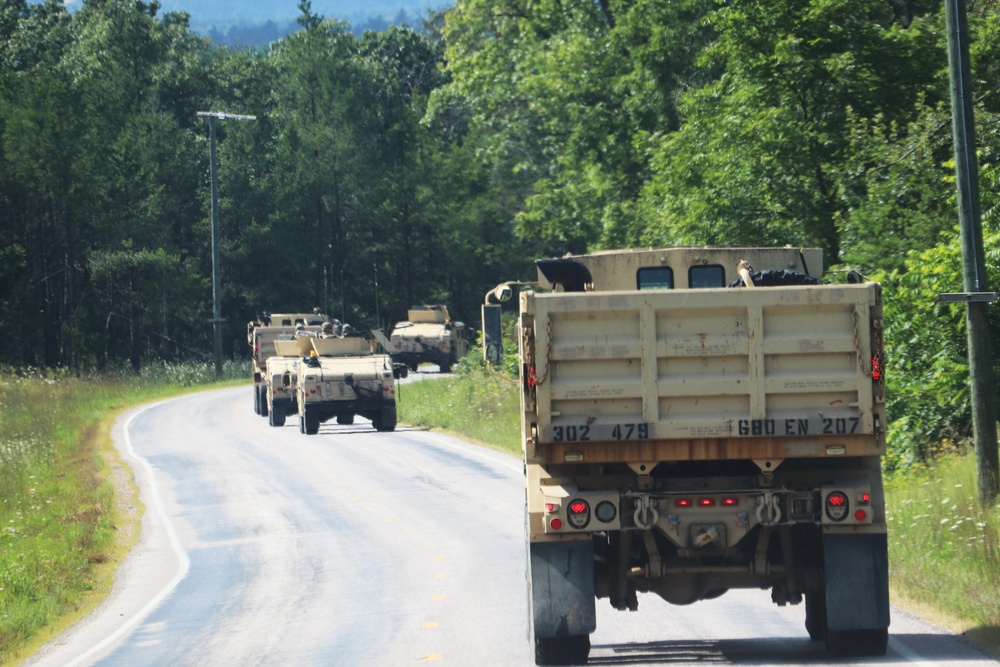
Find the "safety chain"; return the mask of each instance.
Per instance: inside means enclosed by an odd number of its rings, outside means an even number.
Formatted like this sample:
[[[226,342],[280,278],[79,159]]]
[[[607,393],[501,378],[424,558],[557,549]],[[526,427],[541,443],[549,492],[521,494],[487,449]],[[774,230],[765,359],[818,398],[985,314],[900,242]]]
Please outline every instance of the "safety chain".
[[[551,318],[546,323],[546,335],[547,341],[545,365],[543,369],[543,373],[534,377],[534,382],[535,386],[541,385],[547,379],[552,348],[552,329]]]
[[[857,357],[860,368],[866,376],[871,377],[872,375],[872,370],[870,365],[866,365],[866,361],[862,353],[861,348],[858,319],[859,319],[856,307],[853,311],[853,319],[854,339]]]

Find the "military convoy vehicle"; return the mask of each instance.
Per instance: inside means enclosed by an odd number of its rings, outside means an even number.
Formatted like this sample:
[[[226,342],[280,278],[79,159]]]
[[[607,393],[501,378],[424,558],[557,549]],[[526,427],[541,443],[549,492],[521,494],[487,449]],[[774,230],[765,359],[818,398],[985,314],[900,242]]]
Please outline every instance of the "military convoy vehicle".
[[[335,418],[338,424],[353,424],[356,414],[369,419],[377,431],[393,431],[397,423],[395,378],[406,377],[407,366],[394,365],[389,354],[377,353],[377,344],[387,347],[391,344],[379,330],[365,333],[326,337],[303,337],[312,347],[310,354],[301,358],[298,365],[297,404],[300,422],[300,432],[310,435],[318,434],[319,424]]]
[[[483,309],[485,355],[494,362],[503,355],[497,303],[519,291],[518,340],[526,496],[527,579],[530,635],[537,665],[586,663],[596,622],[595,599],[607,599],[616,610],[637,610],[639,593],[653,593],[678,606],[714,598],[736,588],[768,589],[776,605],[805,603],[806,632],[835,655],[882,655],[886,652],[889,620],[886,519],[880,457],[886,452],[881,287],[853,272],[844,284],[817,284],[823,270],[820,250],[703,247],[615,251],[537,261],[537,284],[504,283],[490,293]]]
[[[311,352],[312,348],[309,335],[296,338],[291,335],[283,334],[287,339],[274,340],[276,354],[267,358],[263,375],[265,387],[265,412],[270,426],[277,427],[283,426],[288,415],[297,413],[297,382],[300,360]]]
[[[296,331],[319,332],[326,317],[315,311],[311,313],[294,313],[263,315],[256,320],[249,322],[247,328],[247,339],[252,351],[251,365],[254,396],[254,413],[268,417],[267,390],[264,379],[267,359],[276,353],[273,343],[281,336],[295,335]]]
[[[416,371],[421,363],[432,363],[437,365],[442,373],[450,372],[452,366],[468,353],[468,340],[473,331],[460,322],[452,322],[446,306],[442,305],[425,305],[414,307],[408,310],[408,321],[398,322],[393,329],[390,337],[391,345],[388,349],[394,361],[408,366],[410,370]]]

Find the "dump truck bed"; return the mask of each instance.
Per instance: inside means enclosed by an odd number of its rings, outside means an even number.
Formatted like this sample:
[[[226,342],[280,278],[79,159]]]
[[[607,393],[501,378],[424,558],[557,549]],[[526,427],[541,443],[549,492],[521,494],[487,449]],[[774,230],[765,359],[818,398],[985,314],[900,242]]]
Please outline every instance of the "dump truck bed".
[[[717,459],[780,459],[794,457],[884,454],[884,414],[881,369],[881,296],[878,284],[574,293],[521,293],[523,359],[528,360],[525,377],[528,458],[543,462],[644,462]]]

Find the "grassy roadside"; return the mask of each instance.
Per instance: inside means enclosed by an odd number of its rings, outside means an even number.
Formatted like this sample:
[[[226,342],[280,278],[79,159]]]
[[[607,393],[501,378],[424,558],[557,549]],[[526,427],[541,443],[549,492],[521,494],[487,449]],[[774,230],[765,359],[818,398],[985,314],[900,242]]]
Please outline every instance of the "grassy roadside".
[[[111,441],[111,428],[118,414],[137,404],[192,391],[192,387],[214,385],[214,371],[200,367],[165,366],[149,369],[139,376],[119,375],[76,377],[56,372],[0,370],[0,666],[15,665],[52,636],[93,609],[109,592],[115,568],[136,540],[141,512],[128,468],[120,461]],[[225,373],[245,383],[245,364],[233,364]]]
[[[1000,657],[1000,546],[1000,507],[984,510],[978,506],[975,462],[972,456],[950,456],[931,468],[897,476],[887,482],[890,576],[893,603],[963,635],[991,655]],[[520,455],[517,385],[488,374],[467,359],[454,378],[406,385],[399,407],[400,420],[410,424],[445,430]]]

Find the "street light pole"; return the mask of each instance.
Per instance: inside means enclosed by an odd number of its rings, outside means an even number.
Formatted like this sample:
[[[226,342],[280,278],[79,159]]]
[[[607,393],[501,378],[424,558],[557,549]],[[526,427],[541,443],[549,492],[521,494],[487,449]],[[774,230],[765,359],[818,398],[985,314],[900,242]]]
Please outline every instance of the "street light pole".
[[[211,190],[212,231],[211,240],[212,252],[213,316],[212,320],[214,339],[213,343],[216,377],[221,378],[223,373],[222,346],[222,333],[221,326],[224,320],[221,316],[221,296],[220,253],[218,195],[216,157],[216,144],[215,121],[228,119],[237,120],[256,120],[256,116],[230,114],[215,112],[204,112],[198,111],[196,116],[209,118],[210,142],[210,168]]]

